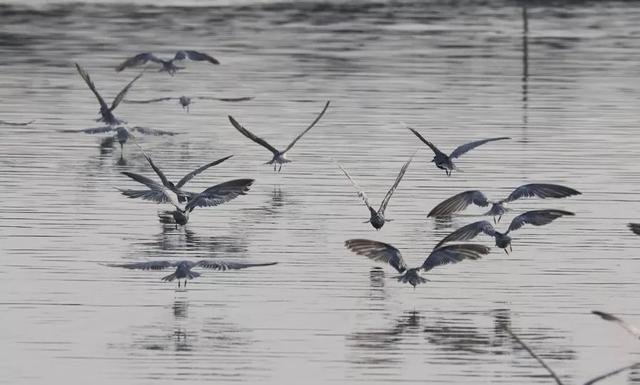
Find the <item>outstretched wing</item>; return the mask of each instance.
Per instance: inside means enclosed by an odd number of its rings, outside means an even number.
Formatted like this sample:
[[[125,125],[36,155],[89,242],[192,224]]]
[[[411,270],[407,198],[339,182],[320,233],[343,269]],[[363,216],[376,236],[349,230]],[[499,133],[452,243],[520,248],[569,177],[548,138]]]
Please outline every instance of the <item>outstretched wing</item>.
[[[490,248],[482,245],[474,244],[457,244],[455,245],[449,245],[437,248],[427,257],[421,267],[424,271],[428,271],[438,266],[457,263],[465,259],[471,259],[473,260],[481,258],[482,255],[486,255],[490,252]]]
[[[571,216],[575,215],[574,213],[562,210],[556,210],[552,209],[550,210],[547,209],[543,210],[539,210],[529,211],[517,216],[512,221],[508,229],[507,233],[518,229],[527,224],[531,224],[535,226],[540,226],[548,224],[558,218],[565,216]]]
[[[428,217],[444,217],[463,210],[467,208],[470,204],[474,204],[478,206],[485,207],[490,203],[485,195],[481,192],[477,190],[470,190],[455,195],[441,202],[429,212]]]
[[[151,99],[145,100],[128,100],[130,99],[123,100],[124,103],[139,104],[145,104],[159,102],[179,99],[180,98],[170,97],[164,97],[162,98]]]
[[[139,133],[147,135],[160,136],[166,135],[171,136],[176,135],[178,134],[173,132],[157,129],[152,128],[137,126],[130,127],[131,132],[132,131],[139,132]]]
[[[392,245],[381,242],[363,239],[351,239],[346,241],[345,242],[345,246],[354,253],[365,256],[375,261],[388,263],[400,273],[401,273],[408,269],[399,250],[392,246]]]
[[[140,78],[142,77],[142,73],[137,76],[130,82],[120,91],[114,99],[110,108],[112,112],[122,101],[127,93],[135,82]]]
[[[77,63],[75,63],[76,68],[79,74],[84,81],[97,98],[100,105],[101,109],[108,110],[109,108],[104,100],[98,92],[95,86],[88,73]]]
[[[177,207],[179,206],[179,202],[175,193],[162,185],[148,178],[138,174],[124,171],[122,174],[127,176],[136,181],[147,186],[151,190],[144,194],[142,190],[120,190],[122,194],[131,198],[140,198],[158,203],[170,203]]]
[[[207,54],[196,51],[190,50],[181,50],[177,51],[174,57],[174,60],[183,60],[187,58],[194,61],[206,61],[216,65],[220,63],[218,60],[212,57]]]
[[[380,206],[379,212],[382,216],[394,192],[405,174],[407,169],[413,158],[413,154],[408,161],[403,165],[394,183],[390,189],[385,196]]]
[[[169,188],[172,185],[166,176],[159,167],[156,166],[152,159],[144,150],[141,146],[136,143],[137,146],[139,147],[145,158],[150,165],[154,171],[158,176],[162,182],[164,186]]]
[[[255,135],[238,123],[233,117],[229,115],[228,117],[231,123],[238,131],[251,140],[260,145],[266,148],[270,151],[275,155],[279,155],[280,152],[263,139]]]
[[[36,121],[34,120],[32,120],[28,122],[11,122],[0,120],[0,124],[2,125],[19,126],[26,126]]]
[[[162,63],[162,60],[161,60],[151,53],[143,53],[136,55],[127,59],[120,64],[116,68],[116,72],[120,72],[129,67],[134,67],[145,64],[149,61],[156,63]]]
[[[60,130],[60,132],[77,133],[81,132],[84,133],[91,134],[104,133],[116,130],[117,128],[113,126],[103,126],[105,127],[100,127],[81,129],[70,129]]]
[[[315,126],[318,121],[322,118],[326,111],[331,101],[327,101],[323,109],[313,122],[303,131],[288,145],[282,153],[284,154],[285,153],[290,150],[301,137],[308,132],[311,128]]]
[[[125,196],[132,199],[139,198],[144,200],[151,201],[157,203],[170,203],[163,191],[150,189],[148,190],[142,190],[122,189],[118,188],[119,191]]]
[[[225,157],[209,163],[205,165],[200,167],[184,176],[176,185],[176,187],[180,188],[183,186],[194,177],[204,171],[211,167],[221,163],[228,159],[232,157],[234,155],[230,155],[230,156]]]
[[[409,127],[409,130],[415,134],[420,140],[428,146],[429,146],[432,151],[433,151],[435,155],[439,155],[446,156],[443,152],[439,150],[436,146],[427,140],[418,132],[414,129]]]
[[[495,230],[491,224],[487,221],[483,221],[479,221],[469,224],[458,229],[448,235],[444,238],[436,245],[434,249],[438,249],[442,245],[450,242],[457,241],[464,241],[469,240],[474,238],[481,233],[484,233],[490,236],[495,236]]]
[[[511,139],[510,137],[496,137],[498,138],[493,138],[476,141],[461,145],[454,150],[449,156],[452,159],[457,158],[461,156],[467,152],[483,144],[493,141]]]
[[[631,231],[637,235],[640,235],[640,224],[638,223],[629,223],[628,226]]]
[[[241,195],[245,195],[254,181],[253,179],[238,179],[226,182],[210,187],[201,193],[194,196],[185,206],[185,211],[191,211],[196,207],[207,207],[220,205],[236,198]]]
[[[522,198],[530,197],[549,198],[562,198],[575,195],[580,195],[581,193],[574,189],[565,186],[554,184],[537,184],[527,184],[520,186],[513,191],[503,202],[510,202]]]
[[[360,186],[357,183],[339,163],[338,166],[347,177],[357,192],[357,195],[361,198],[364,203],[369,209],[371,211],[375,212],[375,211],[369,202],[367,196]]]
[[[228,98],[222,98],[210,97],[203,96],[199,97],[195,97],[194,99],[205,100],[214,100],[226,102],[239,102],[252,100],[255,98],[253,97],[248,97]]]
[[[268,266],[277,264],[277,262],[263,263],[246,263],[232,262],[220,260],[199,260],[195,265],[206,269],[221,270],[221,271],[232,270],[236,270],[253,267]]]
[[[640,329],[639,329],[633,325],[628,323],[622,319],[612,314],[600,311],[592,311],[593,314],[598,316],[607,321],[615,322],[626,330],[635,337],[640,339]]]
[[[130,263],[122,264],[106,264],[106,266],[114,267],[118,267],[130,269],[149,270],[163,270],[167,268],[176,266],[176,262],[166,261],[151,261],[147,262]]]

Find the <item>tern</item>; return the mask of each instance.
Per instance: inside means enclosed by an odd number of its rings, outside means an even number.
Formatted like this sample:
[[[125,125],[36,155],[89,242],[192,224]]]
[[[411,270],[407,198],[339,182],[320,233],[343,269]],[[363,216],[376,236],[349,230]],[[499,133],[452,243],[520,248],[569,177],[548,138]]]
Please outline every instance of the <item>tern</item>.
[[[530,197],[547,198],[562,198],[581,194],[579,191],[565,186],[554,184],[533,184],[526,184],[518,187],[506,198],[499,201],[489,201],[483,193],[477,190],[466,191],[453,196],[440,203],[429,212],[428,217],[446,217],[452,214],[466,209],[469,205],[474,204],[481,207],[486,207],[491,203],[491,209],[483,215],[494,216],[494,223],[499,222],[503,214],[510,210],[503,205],[518,199]]]
[[[457,241],[466,241],[474,238],[481,233],[494,237],[496,246],[503,249],[508,255],[507,246],[512,251],[510,232],[521,228],[526,224],[531,224],[535,226],[540,226],[548,224],[557,219],[563,216],[572,216],[576,214],[561,210],[548,209],[544,210],[539,210],[529,211],[517,216],[513,219],[506,232],[502,233],[495,230],[489,221],[478,221],[462,227],[447,235],[437,246],[450,242]]]
[[[384,213],[392,195],[401,181],[413,158],[412,155],[409,160],[403,165],[394,183],[385,196],[378,210],[376,211],[369,202],[368,197],[362,189],[342,166],[338,164],[338,166],[350,181],[357,191],[357,193],[369,210],[370,214],[370,219],[363,223],[370,223],[377,230],[381,229],[386,222],[392,221],[393,219],[385,218]]]
[[[453,170],[458,170],[453,162],[453,159],[458,158],[467,152],[483,144],[493,141],[511,139],[510,137],[500,137],[481,140],[476,141],[465,144],[458,147],[449,155],[447,155],[441,151],[433,144],[424,138],[422,135],[412,128],[409,128],[415,135],[433,151],[435,155],[432,160],[438,168],[444,170],[447,176],[450,176]]]
[[[186,68],[184,67],[180,67],[174,64],[175,61],[181,61],[185,59],[189,59],[193,61],[205,61],[216,65],[220,64],[218,60],[212,57],[207,54],[191,50],[181,50],[176,52],[175,56],[171,59],[167,60],[160,59],[151,53],[141,53],[127,59],[116,67],[116,72],[120,72],[127,68],[131,68],[146,64],[148,62],[156,63],[161,65],[159,72],[166,72],[172,76],[179,70]]]
[[[273,158],[264,164],[274,164],[274,173],[276,169],[276,165],[279,165],[278,172],[280,172],[283,164],[291,162],[286,156],[287,153],[303,135],[309,131],[322,117],[326,111],[331,101],[327,101],[323,109],[313,122],[303,131],[286,147],[284,151],[279,151],[271,145],[265,140],[255,135],[238,123],[232,116],[228,116],[231,123],[238,131],[251,140],[267,149],[273,153]]]
[[[180,288],[180,279],[184,279],[184,287],[186,288],[187,284],[187,280],[193,279],[199,277],[200,273],[192,271],[192,269],[198,267],[206,269],[218,270],[222,271],[243,269],[252,267],[269,266],[277,264],[277,262],[261,263],[245,263],[231,262],[220,260],[207,260],[191,261],[187,260],[175,261],[168,261],[155,261],[134,263],[118,264],[107,264],[107,266],[114,267],[118,267],[130,269],[149,270],[162,270],[175,267],[175,272],[162,278],[162,281],[172,282],[175,278],[178,282],[178,288]]]
[[[413,268],[408,268],[403,259],[399,250],[391,245],[386,243],[371,240],[361,239],[352,239],[345,241],[345,246],[354,253],[365,256],[375,261],[387,263],[397,270],[401,275],[396,277],[399,282],[411,284],[415,288],[416,285],[429,281],[420,275],[421,271],[427,272],[437,266],[456,263],[466,259],[478,259],[490,252],[490,248],[482,245],[474,244],[459,244],[442,246],[438,245],[432,251],[421,266]]]
[[[147,104],[152,103],[175,100],[182,106],[183,110],[189,111],[189,106],[194,103],[194,100],[213,100],[227,102],[237,102],[248,101],[253,99],[253,97],[226,98],[207,97],[203,96],[194,97],[183,96],[178,97],[166,97],[144,100],[131,100],[125,99],[123,103]]]

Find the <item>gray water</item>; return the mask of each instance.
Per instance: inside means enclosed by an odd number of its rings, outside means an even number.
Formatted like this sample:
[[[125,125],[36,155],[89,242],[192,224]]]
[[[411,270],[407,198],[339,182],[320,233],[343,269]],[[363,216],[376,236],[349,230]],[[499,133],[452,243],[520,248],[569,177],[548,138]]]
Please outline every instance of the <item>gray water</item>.
[[[638,237],[627,230],[626,222],[639,221],[638,112],[640,105],[640,4],[617,2],[533,3],[526,11],[516,2],[350,2],[258,3],[180,7],[162,1],[136,5],[116,4],[0,5],[0,119],[13,122],[36,120],[31,126],[0,126],[0,180],[3,202],[0,212],[0,342],[0,382],[8,384],[90,383],[95,384],[174,384],[181,381],[219,383],[352,383],[549,384],[553,381],[501,328],[509,325],[569,383],[575,385],[607,371],[640,360],[640,346],[622,330],[589,314],[594,308],[614,313],[640,324]],[[140,137],[140,142],[169,176],[176,179],[203,163],[231,154],[235,157],[197,177],[188,185],[194,192],[231,178],[249,177],[257,179],[249,194],[222,206],[196,210],[185,229],[160,223],[158,216],[166,207],[122,197],[115,188],[137,188],[121,171],[154,175],[135,145],[100,147],[101,135],[69,134],[60,130],[94,127],[98,104],[72,65],[79,62],[109,101],[139,70],[113,71],[125,57],[148,50],[167,57],[180,48],[202,49],[222,61],[220,66],[192,62],[175,77],[148,69],[129,94],[131,100],[181,95],[256,98],[240,104],[198,100],[187,114],[175,101],[145,105],[121,104],[116,115],[132,124],[180,132],[174,137]],[[482,218],[480,208],[442,223],[425,216],[439,201],[462,190],[479,189],[498,200],[515,187],[530,182],[562,183],[584,192],[582,196],[560,200],[531,200],[512,203],[515,213],[538,208],[561,208],[577,214],[541,228],[526,227],[516,233],[511,256],[496,248],[484,259],[438,268],[427,274],[432,281],[415,289],[394,281],[395,271],[348,252],[342,244],[348,238],[368,238],[392,243],[402,251],[409,265],[418,265],[439,240],[455,228]],[[113,269],[102,264],[217,257],[244,262],[280,262],[275,266],[227,272],[205,271],[183,291],[159,279],[167,273]],[[377,232],[364,223],[369,214],[333,161],[341,162],[378,205],[408,156],[420,149],[389,206],[387,216],[396,219]],[[327,99],[332,103],[323,120],[296,145],[280,175],[264,164],[272,154],[239,134],[227,121],[228,113],[281,149],[316,116]],[[446,151],[473,139],[510,135],[512,140],[488,144],[465,155],[457,164],[464,171],[447,177],[430,163],[431,153],[404,126],[413,126]],[[640,384],[640,369],[618,375],[606,383]],[[506,228],[514,213],[509,213],[497,228]]]

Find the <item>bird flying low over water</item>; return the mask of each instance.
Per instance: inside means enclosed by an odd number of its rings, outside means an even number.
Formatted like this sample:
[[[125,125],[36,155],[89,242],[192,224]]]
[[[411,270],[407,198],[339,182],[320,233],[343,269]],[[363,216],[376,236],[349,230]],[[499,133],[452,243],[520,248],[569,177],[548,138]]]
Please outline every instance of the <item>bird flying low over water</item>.
[[[385,218],[384,215],[386,208],[394,192],[402,179],[407,169],[413,158],[412,155],[409,160],[402,167],[394,183],[385,196],[378,210],[376,211],[369,202],[369,201],[365,193],[344,168],[338,164],[338,166],[343,172],[358,192],[358,195],[363,201],[369,210],[370,214],[370,219],[363,223],[370,223],[377,230],[381,229],[385,222],[392,221],[392,219]]]
[[[510,137],[500,137],[481,140],[468,143],[458,147],[449,155],[447,155],[441,151],[433,144],[424,138],[422,135],[412,128],[409,128],[415,135],[433,151],[435,156],[432,160],[438,168],[444,170],[448,177],[450,176],[453,170],[458,170],[453,162],[453,159],[458,158],[467,152],[483,144],[493,141],[511,139]]]
[[[84,133],[89,134],[112,133],[113,139],[118,141],[122,150],[125,143],[131,138],[136,139],[134,132],[147,135],[158,136],[165,136],[163,135],[172,136],[177,135],[177,133],[168,131],[138,126],[128,127],[124,126],[110,126],[106,126],[93,128],[60,130],[61,132]]]
[[[189,113],[189,106],[194,103],[194,99],[201,100],[213,100],[227,102],[237,102],[248,101],[253,99],[253,97],[226,98],[220,98],[200,96],[196,97],[181,96],[179,97],[166,97],[153,99],[143,100],[131,100],[125,99],[123,103],[147,104],[166,101],[177,100],[180,105]]]
[[[510,210],[503,205],[512,202],[518,199],[531,197],[546,198],[562,198],[581,194],[579,191],[565,186],[553,184],[537,184],[526,184],[518,187],[506,198],[499,201],[489,201],[483,193],[477,190],[466,191],[455,195],[447,199],[440,203],[429,212],[428,217],[445,217],[465,209],[470,205],[474,204],[481,207],[485,207],[491,204],[491,209],[483,215],[494,216],[494,223],[499,222],[503,214]],[[498,218],[496,222],[496,215]]]
[[[287,153],[303,135],[309,131],[322,118],[331,101],[327,101],[323,109],[313,122],[303,131],[282,151],[276,149],[265,140],[255,135],[238,123],[232,116],[228,116],[231,123],[238,131],[251,140],[267,149],[273,153],[273,157],[271,161],[264,163],[267,164],[273,164],[275,173],[277,163],[279,165],[278,172],[280,172],[283,164],[291,162],[286,156]]]
[[[451,233],[441,240],[437,247],[449,242],[460,241],[466,241],[474,238],[481,233],[494,237],[496,246],[503,249],[508,255],[507,246],[512,251],[511,243],[512,239],[508,234],[512,231],[519,229],[526,224],[531,224],[535,226],[540,226],[548,224],[557,219],[563,216],[572,216],[576,214],[568,211],[550,209],[540,210],[529,211],[515,217],[512,221],[506,232],[502,233],[496,231],[489,221],[478,221],[462,227]]]
[[[187,59],[194,61],[205,61],[218,66],[219,61],[205,53],[191,50],[181,50],[176,52],[175,56],[171,59],[167,60],[160,59],[151,53],[141,53],[127,59],[116,67],[116,71],[120,72],[127,68],[131,68],[146,64],[148,62],[152,62],[161,65],[160,72],[166,72],[172,76],[179,70],[186,68],[184,67],[180,67],[174,64],[175,61],[181,61]]]
[[[459,262],[465,259],[478,259],[490,252],[490,248],[482,245],[474,244],[460,244],[441,246],[437,245],[420,267],[408,268],[402,257],[400,251],[391,245],[386,243],[371,240],[361,239],[351,239],[344,242],[345,246],[354,253],[365,256],[375,261],[387,263],[397,270],[401,275],[396,277],[399,282],[408,283],[414,287],[419,284],[429,281],[420,275],[421,271],[427,272],[435,267],[447,264],[451,264]]]
[[[220,164],[233,156],[231,155],[219,159],[204,165],[194,170],[187,174],[175,184],[169,180],[160,168],[155,164],[150,156],[143,151],[143,154],[150,165],[162,182],[162,186],[175,194],[178,203],[184,203],[198,194],[182,190],[182,187],[194,177],[211,167]],[[151,188],[147,190],[134,190],[124,189],[120,190],[123,195],[132,198],[140,198],[157,202],[158,203],[171,203],[172,194],[164,192],[164,189]],[[157,183],[141,175],[129,172],[123,172],[123,174],[139,182],[148,186],[150,184],[157,187]]]
[[[162,270],[175,267],[175,272],[162,278],[162,281],[170,282],[177,278],[179,289],[180,285],[180,279],[184,279],[184,287],[187,287],[187,280],[193,279],[199,277],[200,273],[191,270],[197,267],[208,269],[224,271],[229,270],[238,270],[252,267],[269,266],[277,264],[277,262],[261,263],[245,263],[231,262],[220,260],[202,260],[196,261],[182,260],[180,261],[155,261],[134,263],[118,264],[107,264],[107,266],[114,267],[118,267],[130,269],[149,270]]]

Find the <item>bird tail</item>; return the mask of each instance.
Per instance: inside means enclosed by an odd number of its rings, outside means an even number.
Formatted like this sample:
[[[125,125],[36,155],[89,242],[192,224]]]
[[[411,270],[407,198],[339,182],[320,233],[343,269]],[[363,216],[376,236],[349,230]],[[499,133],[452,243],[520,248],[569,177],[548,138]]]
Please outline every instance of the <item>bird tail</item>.
[[[188,279],[193,279],[199,277],[201,274],[197,272],[189,271],[188,276],[187,274]]]
[[[419,275],[418,269],[409,269],[403,274],[395,277],[398,281],[404,283],[408,283],[415,287],[416,286],[428,282],[427,279]]]
[[[162,281],[165,281],[170,282],[174,280],[176,278],[176,274],[174,273],[172,273],[162,278]]]

